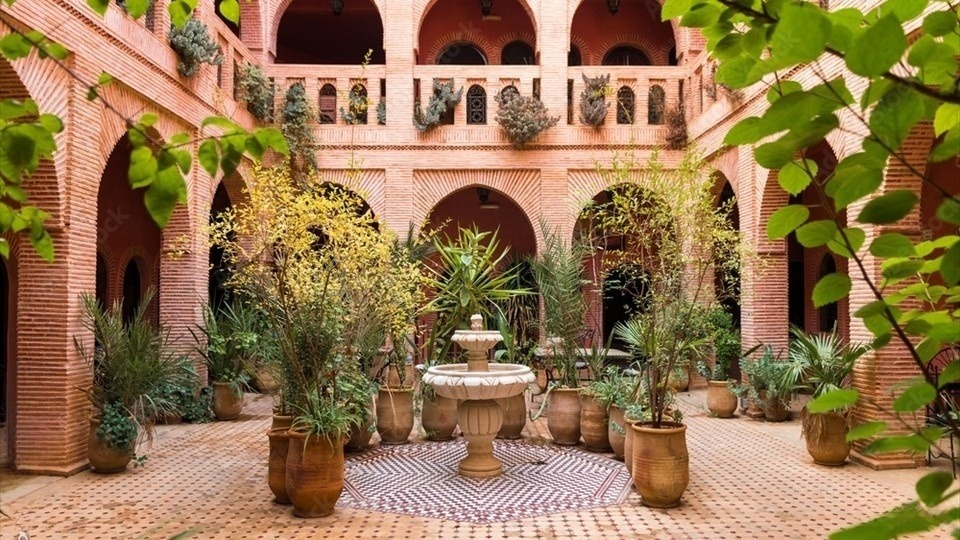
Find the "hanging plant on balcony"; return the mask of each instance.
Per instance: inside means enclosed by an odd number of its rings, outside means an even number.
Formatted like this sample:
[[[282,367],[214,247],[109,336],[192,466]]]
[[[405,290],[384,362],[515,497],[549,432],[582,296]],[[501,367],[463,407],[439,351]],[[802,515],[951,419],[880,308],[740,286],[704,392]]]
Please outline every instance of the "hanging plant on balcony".
[[[340,107],[340,114],[346,124],[350,125],[367,124],[368,111],[369,105],[367,96],[365,92],[360,92],[356,87],[348,94],[348,108]]]
[[[580,120],[582,124],[588,125],[598,128],[604,124],[608,109],[608,104],[605,99],[606,93],[610,78],[609,74],[602,76],[591,78],[582,73],[585,87],[580,96]]]
[[[425,110],[417,102],[415,105],[413,122],[418,131],[425,132],[441,124],[445,117],[450,114],[462,98],[463,88],[455,91],[453,81],[442,82],[438,79],[433,79],[433,93]]]
[[[386,125],[387,116],[386,111],[386,101],[382,99],[377,106],[376,112],[377,116],[377,125]]]
[[[259,122],[270,122],[273,117],[275,86],[258,65],[246,63],[242,66],[238,74],[237,86],[239,89],[240,97],[246,104],[246,108]]]
[[[285,103],[281,119],[281,130],[288,144],[290,152],[289,156],[292,172],[297,180],[302,180],[304,175],[317,167],[313,146],[316,142],[311,128],[308,124],[311,113],[306,97],[305,89],[302,83],[297,82],[288,89],[285,98]]]
[[[538,98],[522,96],[514,92],[496,95],[495,99],[499,106],[496,116],[496,120],[514,146],[519,149],[543,131],[555,125],[559,120],[559,116],[551,117],[548,110]]]
[[[673,150],[680,150],[686,147],[688,142],[687,125],[684,113],[682,107],[675,107],[666,111],[667,139],[667,148]]]
[[[172,25],[169,37],[170,45],[179,57],[179,62],[177,68],[179,75],[186,77],[191,77],[196,74],[200,64],[205,63],[212,65],[220,65],[223,60],[220,47],[210,36],[206,25],[196,19],[189,19],[180,29]]]

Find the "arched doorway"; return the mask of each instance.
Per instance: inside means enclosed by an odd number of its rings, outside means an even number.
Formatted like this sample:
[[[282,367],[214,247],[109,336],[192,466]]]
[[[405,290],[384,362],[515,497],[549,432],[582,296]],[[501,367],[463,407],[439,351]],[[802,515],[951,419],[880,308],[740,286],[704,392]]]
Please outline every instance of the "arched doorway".
[[[656,2],[636,1],[622,1],[616,13],[611,13],[606,0],[582,0],[573,14],[570,30],[571,39],[593,54],[585,53],[581,65],[627,65],[631,66],[652,65],[668,65],[670,60],[668,51],[675,47],[674,29],[669,21],[661,21],[659,6]]]
[[[127,264],[124,271],[121,291],[123,320],[128,324],[134,319],[137,312],[140,308],[142,300],[142,282],[141,269],[134,257]]]
[[[422,14],[417,37],[418,64],[480,65],[478,59],[483,58],[485,63],[505,63],[536,64],[536,26],[533,20],[533,13],[524,0],[498,0],[493,3],[491,13],[485,15],[478,3],[461,0],[438,0]]]
[[[741,285],[740,274],[737,269],[727,269],[726,273],[722,269],[714,268],[714,286],[717,300],[726,312],[731,314],[734,326],[739,329],[741,325],[740,286]],[[723,184],[717,202],[717,208],[724,213],[725,218],[734,231],[740,232],[739,206],[733,188],[729,181],[723,178]]]
[[[487,65],[487,61],[486,57],[480,48],[471,43],[465,42],[458,42],[447,46],[441,53],[437,55],[436,64],[463,65]]]
[[[224,259],[224,249],[218,245],[211,245],[209,252],[209,267],[208,300],[211,309],[217,312],[230,301],[229,293],[226,287],[226,283],[230,275],[228,265]],[[212,224],[217,221],[221,214],[233,206],[225,185],[221,182],[216,191],[211,206],[209,222]]]
[[[373,51],[369,63],[379,65],[386,63],[383,42],[383,23],[377,6],[371,0],[354,0],[343,2],[341,10],[337,13],[328,1],[293,0],[279,18],[276,34],[276,63],[293,64],[319,64],[360,65],[369,49]]]

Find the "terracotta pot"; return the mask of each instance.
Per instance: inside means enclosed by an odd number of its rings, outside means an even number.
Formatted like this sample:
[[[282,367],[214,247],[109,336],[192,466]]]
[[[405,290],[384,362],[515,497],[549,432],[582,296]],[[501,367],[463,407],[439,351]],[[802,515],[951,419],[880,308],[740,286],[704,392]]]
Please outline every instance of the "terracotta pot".
[[[434,394],[431,399],[423,399],[421,415],[421,424],[429,440],[436,441],[444,441],[451,440],[458,422],[457,415],[457,409],[458,403],[456,399],[444,397]]]
[[[259,367],[252,382],[253,386],[258,392],[268,394],[276,394],[279,390],[279,384],[269,370],[262,367]]]
[[[775,398],[771,399],[766,399],[763,403],[763,409],[765,420],[772,422],[781,422],[785,421],[789,418],[790,412],[789,408],[780,399]]]
[[[413,388],[405,387],[380,387],[376,408],[376,420],[377,430],[380,435],[382,444],[403,444],[407,442],[414,425]]]
[[[690,377],[686,367],[678,371],[671,373],[668,382],[670,388],[677,392],[681,392],[686,391],[689,386]]]
[[[274,501],[280,504],[290,504],[290,500],[286,488],[286,465],[288,454],[289,443],[288,428],[269,429],[267,433],[269,441],[268,476],[268,485],[271,491],[274,495]]]
[[[632,427],[636,422],[625,418],[624,423],[625,434],[624,443],[624,462],[629,474],[631,473],[630,485],[633,485],[632,475],[633,465],[633,449],[635,436]]]
[[[627,429],[624,417],[624,413],[622,409],[615,405],[611,405],[609,411],[608,434],[608,439],[612,450],[616,458],[623,460],[625,453],[625,444]]]
[[[271,429],[288,429],[292,426],[293,416],[289,415],[281,415],[275,414],[272,416]]]
[[[332,514],[344,485],[344,464],[343,441],[339,438],[329,439],[323,436],[312,435],[308,438],[304,432],[288,431],[289,441],[285,478],[286,490],[293,507],[293,515],[306,518],[323,517]]]
[[[125,470],[132,459],[134,455],[134,448],[120,450],[109,447],[106,442],[97,435],[97,431],[100,425],[100,420],[95,418],[90,418],[90,433],[88,439],[88,459],[92,468],[98,473],[108,474],[121,472]]]
[[[172,425],[182,423],[183,419],[181,414],[171,411],[161,412],[161,413],[157,415],[156,422],[159,424],[168,425]]]
[[[242,393],[238,398],[231,387],[230,383],[218,382],[212,383],[213,389],[213,395],[212,406],[214,414],[218,420],[233,420],[239,417],[243,407],[244,402]]]
[[[717,418],[729,418],[733,416],[738,404],[737,396],[730,390],[727,381],[715,381],[711,380],[707,382],[707,407]]]
[[[808,452],[817,464],[829,466],[839,466],[844,464],[850,452],[850,446],[845,439],[848,427],[847,420],[843,415],[836,413],[825,413],[811,414],[804,411],[802,418],[802,429]]]
[[[641,503],[648,507],[667,508],[678,506],[681,498],[689,482],[689,459],[685,438],[686,426],[670,422],[664,422],[662,428],[654,429],[650,423],[639,423],[631,426],[634,433],[632,478],[641,498]]]
[[[359,452],[365,450],[369,447],[370,441],[375,430],[374,422],[375,422],[372,411],[360,425],[351,426],[349,438],[345,444],[344,449],[351,452]]]
[[[555,443],[559,445],[578,445],[580,440],[580,402],[578,389],[562,388],[555,388],[550,393],[547,399],[549,400],[547,411],[548,419],[548,429]]]
[[[524,393],[497,401],[503,411],[503,421],[500,429],[497,435],[498,439],[517,439],[521,438],[522,431],[525,426],[527,417],[526,399]]]
[[[608,433],[609,416],[605,408],[591,395],[580,394],[581,403],[580,430],[587,450],[593,452],[608,452],[611,448]]]

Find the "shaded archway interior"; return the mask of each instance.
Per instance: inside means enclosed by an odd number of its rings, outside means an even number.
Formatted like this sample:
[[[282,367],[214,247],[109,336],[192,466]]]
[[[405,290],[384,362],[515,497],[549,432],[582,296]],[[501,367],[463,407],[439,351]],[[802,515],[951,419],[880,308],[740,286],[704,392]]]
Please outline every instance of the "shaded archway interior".
[[[217,312],[229,301],[229,294],[226,284],[230,274],[230,270],[224,258],[224,249],[218,245],[211,245],[209,252],[209,267],[208,300],[210,307]],[[209,220],[211,224],[217,221],[223,212],[232,207],[231,201],[225,185],[221,182],[218,186],[212,201]]]
[[[7,420],[7,401],[9,394],[8,387],[9,349],[8,351],[9,315],[11,290],[7,267],[8,261],[3,258],[0,262],[0,425],[5,425]]]
[[[293,0],[281,17],[277,32],[275,62],[285,64],[319,64],[356,65],[361,63],[368,50],[372,50],[370,63],[377,65],[386,63],[383,39],[383,24],[377,6],[371,0],[350,0],[343,3],[342,14],[334,15],[329,2],[309,0]]]
[[[669,21],[660,21],[660,4],[654,0],[622,0],[616,14],[611,14],[607,6],[607,0],[584,0],[578,7],[573,18],[571,28],[571,37],[593,54],[582,58],[579,48],[574,56],[572,47],[568,65],[637,65],[658,64],[652,51],[645,51],[643,46],[636,41],[642,38],[648,46],[655,47],[657,51],[665,51],[675,47],[675,37]],[[611,36],[623,36],[621,41],[611,44]],[[637,64],[643,57],[648,59],[647,64]],[[670,65],[677,64],[674,56]]]
[[[530,221],[522,209],[509,197],[491,188],[475,185],[453,192],[440,201],[429,214],[428,227],[432,230],[438,230],[440,239],[448,238],[453,239],[457,238],[459,229],[475,227],[481,231],[498,231],[499,245],[501,249],[509,248],[507,259],[519,258],[536,254],[536,236]],[[478,189],[485,189],[487,194],[484,202]]]
[[[741,282],[739,272],[735,272],[731,275],[726,275],[721,271],[717,269],[714,274],[714,286],[719,304],[732,316],[735,328],[741,328],[741,319],[740,290]],[[736,231],[740,232],[739,206],[732,186],[728,180],[724,179],[717,202],[718,209],[726,210],[725,216],[731,227]]]
[[[466,43],[480,51],[484,42],[499,48],[484,55],[490,64],[500,63],[502,55],[508,47],[519,48],[517,36],[535,36],[536,30],[528,12],[519,0],[498,0],[493,3],[491,15],[485,17],[482,13],[478,2],[459,0],[438,0],[424,16],[418,37],[418,64],[438,64],[475,65],[461,62],[459,56],[449,54],[455,43]],[[523,40],[531,52],[535,50],[536,43]],[[476,60],[474,53],[462,58]],[[530,59],[535,65],[536,57]]]

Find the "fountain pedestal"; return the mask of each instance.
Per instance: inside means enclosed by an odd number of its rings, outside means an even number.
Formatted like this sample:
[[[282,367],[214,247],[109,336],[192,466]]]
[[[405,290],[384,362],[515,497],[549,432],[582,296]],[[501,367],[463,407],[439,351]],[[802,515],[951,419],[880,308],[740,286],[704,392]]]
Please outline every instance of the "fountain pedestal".
[[[481,331],[482,320],[478,314],[471,318],[471,331],[455,331],[453,340],[468,351],[468,363],[432,366],[423,377],[423,382],[432,386],[438,395],[461,400],[458,409],[459,424],[467,443],[467,456],[459,464],[459,473],[465,477],[486,478],[502,475],[502,464],[493,454],[493,442],[502,424],[503,412],[495,400],[521,394],[528,385],[536,380],[529,367],[515,364],[490,364],[487,359],[487,351],[503,338],[497,331]]]

